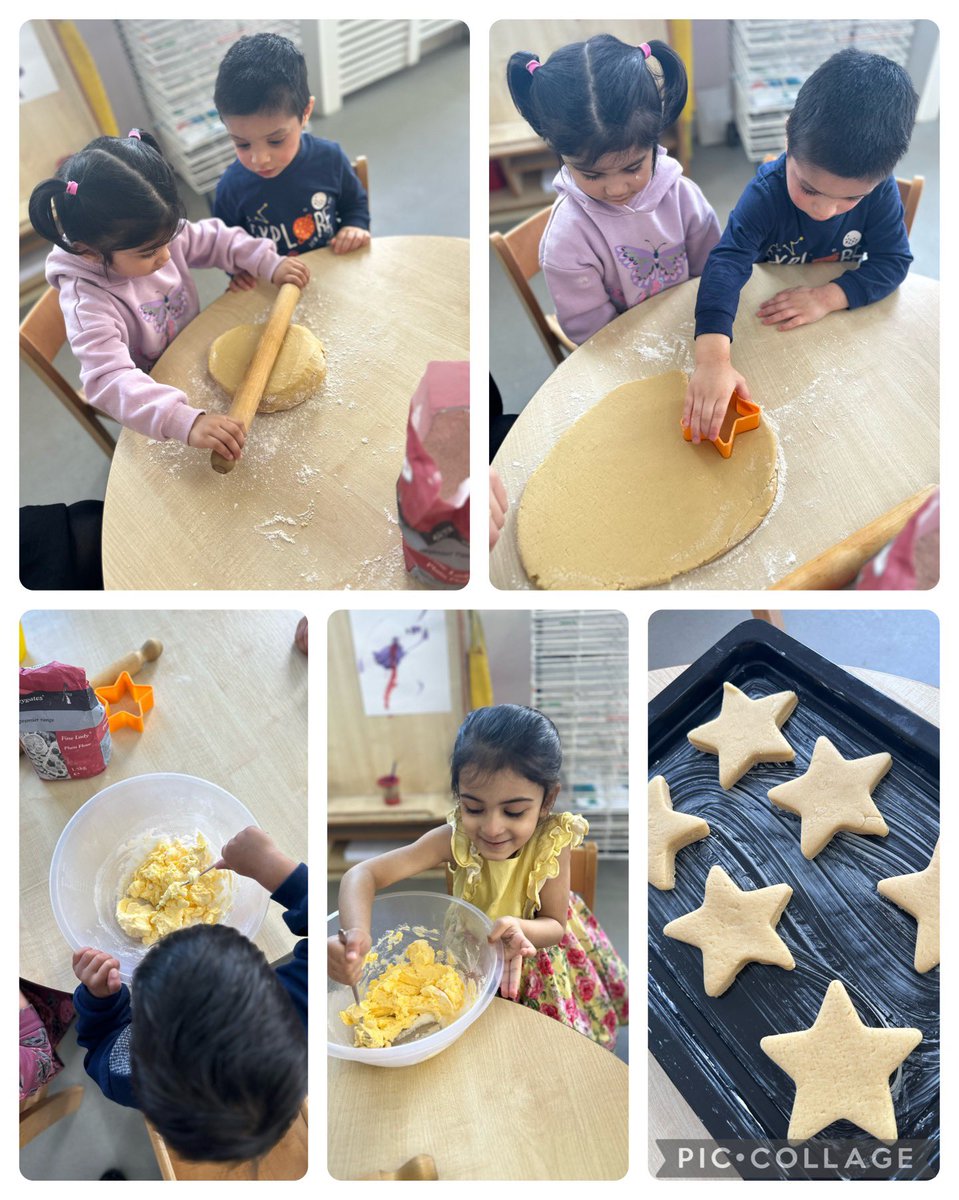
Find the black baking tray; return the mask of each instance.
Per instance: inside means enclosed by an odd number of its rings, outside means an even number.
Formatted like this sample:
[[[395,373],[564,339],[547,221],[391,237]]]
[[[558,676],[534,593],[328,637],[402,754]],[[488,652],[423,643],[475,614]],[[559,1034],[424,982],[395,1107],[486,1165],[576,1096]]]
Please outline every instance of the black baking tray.
[[[785,1140],[796,1085],[759,1049],[762,1036],[810,1027],[831,979],[841,979],[866,1025],[919,1027],[924,1039],[903,1064],[892,1083],[900,1142],[915,1140],[922,1146],[922,1167],[891,1167],[885,1178],[927,1178],[939,1170],[939,968],[920,976],[912,967],[917,923],[875,890],[878,879],[925,869],[937,841],[939,825],[939,730],[763,620],[749,620],[734,628],[649,704],[649,776],[665,776],[675,809],[707,819],[711,836],[678,852],[675,890],[663,892],[649,885],[649,1040],[655,1057],[714,1139]],[[786,881],[794,892],[777,928],[797,962],[793,971],[749,963],[720,998],[704,995],[700,950],[661,935],[668,921],[701,906],[708,870],[719,863],[741,887],[750,889]],[[827,735],[846,759],[886,751],[893,756],[893,766],[872,794],[890,830],[886,838],[839,833],[811,862],[800,854],[800,818],[773,806],[766,795],[770,787],[805,773],[817,737]],[[688,731],[718,715],[726,680],[754,698],[783,690],[796,691],[800,702],[783,730],[797,754],[793,763],[756,765],[727,793],[718,784],[718,757],[698,751],[686,740]],[[851,1138],[879,1146],[849,1122],[836,1122],[811,1141]],[[802,1165],[779,1169],[780,1178],[809,1178]],[[856,1171],[843,1168],[833,1178],[857,1178]]]

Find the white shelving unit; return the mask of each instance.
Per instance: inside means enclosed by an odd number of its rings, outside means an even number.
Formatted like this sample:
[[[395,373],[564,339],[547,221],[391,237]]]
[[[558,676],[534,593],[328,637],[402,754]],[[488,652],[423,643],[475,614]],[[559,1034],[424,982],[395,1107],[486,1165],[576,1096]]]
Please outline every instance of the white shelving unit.
[[[551,718],[559,730],[564,754],[562,790],[558,804],[560,809],[581,812],[590,823],[590,837],[606,857],[626,858],[628,851],[628,635],[626,618],[617,612],[533,611],[531,629],[532,705]]]
[[[760,161],[768,154],[780,154],[784,146],[785,124],[800,88],[810,74],[832,54],[848,46],[883,55],[904,66],[908,59],[914,28],[913,21],[879,20],[734,20],[731,46],[735,123],[749,160]]]

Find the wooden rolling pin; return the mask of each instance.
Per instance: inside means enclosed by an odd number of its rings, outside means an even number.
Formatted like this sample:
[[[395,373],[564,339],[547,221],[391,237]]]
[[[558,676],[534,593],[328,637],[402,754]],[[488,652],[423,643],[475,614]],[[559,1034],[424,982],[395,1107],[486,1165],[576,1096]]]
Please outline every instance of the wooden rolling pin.
[[[280,288],[264,330],[243,379],[234,395],[228,415],[243,426],[248,433],[261,400],[290,323],[292,315],[301,294],[301,289],[294,284],[284,283]],[[235,460],[225,458],[214,450],[211,454],[211,464],[214,470],[220,473],[228,473],[234,468]]]
[[[138,672],[146,662],[151,662],[157,659],[163,651],[163,643],[156,639],[147,639],[138,650],[133,651],[110,665],[89,680],[89,687],[95,688],[113,685],[121,673],[125,671],[132,676]]]
[[[798,568],[773,585],[772,590],[837,589],[850,582],[867,562],[900,533],[908,522],[936,490],[936,485],[930,485]]]

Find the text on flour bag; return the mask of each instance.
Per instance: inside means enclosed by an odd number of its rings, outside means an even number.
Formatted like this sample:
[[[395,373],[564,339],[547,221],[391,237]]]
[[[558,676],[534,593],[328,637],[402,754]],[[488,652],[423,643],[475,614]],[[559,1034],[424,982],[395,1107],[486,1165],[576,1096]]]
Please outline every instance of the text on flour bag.
[[[106,711],[89,685],[84,669],[54,662],[31,668],[21,668],[19,672],[19,741],[41,779],[49,780],[86,778],[103,772],[110,759],[112,745]]]
[[[467,361],[430,362],[411,399],[404,464],[397,484],[398,517],[403,539],[405,566],[419,582],[442,588],[462,588],[469,580],[469,521],[470,499],[469,460],[469,365]]]

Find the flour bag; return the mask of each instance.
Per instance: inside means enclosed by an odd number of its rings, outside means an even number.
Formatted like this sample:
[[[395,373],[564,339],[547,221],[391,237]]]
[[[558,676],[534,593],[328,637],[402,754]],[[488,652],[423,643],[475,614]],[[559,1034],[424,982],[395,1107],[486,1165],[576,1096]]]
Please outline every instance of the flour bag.
[[[397,484],[398,511],[406,568],[420,583],[448,589],[463,587],[469,580],[469,522],[470,500],[469,458],[469,363],[464,361],[430,362],[411,400],[404,465]]]
[[[112,745],[106,712],[90,686],[83,668],[53,662],[36,667],[19,669],[20,706],[19,729],[20,743],[41,779],[48,780],[87,778],[103,772],[110,759]]]

